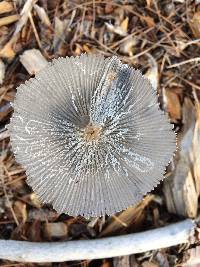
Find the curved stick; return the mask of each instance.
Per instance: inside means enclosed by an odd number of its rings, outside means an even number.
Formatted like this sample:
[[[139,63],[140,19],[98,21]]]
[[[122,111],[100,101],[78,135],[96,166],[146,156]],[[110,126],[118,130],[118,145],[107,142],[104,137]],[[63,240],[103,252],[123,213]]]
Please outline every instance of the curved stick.
[[[22,241],[4,240],[0,240],[0,258],[14,261],[27,262],[57,262],[88,259],[96,259],[120,256],[144,252],[146,251],[153,250],[189,242],[193,242],[194,236],[195,225],[194,221],[187,219],[187,220],[156,229],[134,234],[90,240],[67,241],[61,242],[46,242],[42,243]]]

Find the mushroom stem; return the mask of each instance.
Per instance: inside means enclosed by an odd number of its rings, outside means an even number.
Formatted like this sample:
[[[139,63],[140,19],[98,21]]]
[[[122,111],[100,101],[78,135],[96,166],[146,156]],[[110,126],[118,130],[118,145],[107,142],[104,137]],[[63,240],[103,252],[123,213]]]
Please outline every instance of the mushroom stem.
[[[184,220],[184,221],[156,229],[134,234],[90,240],[67,241],[63,242],[45,242],[45,243],[21,241],[7,240],[0,240],[0,258],[8,260],[24,262],[58,262],[88,259],[96,259],[120,256],[125,255],[140,253],[148,251],[172,246],[184,243],[194,242],[194,233],[196,225],[193,220],[189,219]]]

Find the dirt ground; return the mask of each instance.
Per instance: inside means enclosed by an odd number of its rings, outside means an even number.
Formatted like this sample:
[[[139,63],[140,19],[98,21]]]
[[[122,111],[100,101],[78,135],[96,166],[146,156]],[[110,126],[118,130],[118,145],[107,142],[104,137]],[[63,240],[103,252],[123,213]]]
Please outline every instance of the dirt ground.
[[[104,236],[111,236],[148,230],[180,221],[186,218],[198,218],[198,201],[200,190],[200,67],[200,1],[182,0],[142,0],[108,1],[94,0],[90,1],[44,0],[15,0],[0,2],[0,179],[0,239],[26,240],[39,242],[48,241],[57,241],[98,238]],[[164,181],[136,207],[132,207],[114,216],[87,220],[82,217],[71,217],[65,214],[57,214],[50,205],[42,205],[32,190],[26,183],[26,176],[25,171],[15,160],[9,138],[9,134],[4,125],[8,124],[13,111],[12,105],[17,87],[31,77],[42,68],[46,61],[63,56],[79,55],[82,53],[100,53],[106,56],[116,55],[124,62],[135,68],[139,69],[151,79],[159,94],[160,107],[167,113],[177,135],[178,150],[173,161],[167,168]],[[0,260],[0,266],[86,266],[117,267],[140,266],[144,267],[165,266],[200,266],[187,263],[188,259],[192,257],[200,257],[197,238],[196,244],[183,245],[119,258],[99,260],[59,263],[29,264]]]

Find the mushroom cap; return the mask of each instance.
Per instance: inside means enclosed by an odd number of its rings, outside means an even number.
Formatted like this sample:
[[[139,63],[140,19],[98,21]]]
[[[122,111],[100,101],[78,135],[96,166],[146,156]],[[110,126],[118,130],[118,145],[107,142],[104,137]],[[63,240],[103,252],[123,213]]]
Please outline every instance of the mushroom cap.
[[[56,211],[74,216],[81,215],[86,217],[93,216],[110,215],[136,204],[164,178],[163,174],[166,166],[172,158],[176,147],[176,137],[166,115],[160,110],[156,93],[149,80],[142,75],[140,71],[121,63],[117,57],[105,58],[100,55],[88,55],[84,54],[79,57],[73,57],[59,58],[48,64],[46,68],[18,87],[14,105],[14,112],[8,128],[10,132],[12,147],[17,161],[25,168],[27,176],[27,182],[34,190],[42,202],[52,204]]]

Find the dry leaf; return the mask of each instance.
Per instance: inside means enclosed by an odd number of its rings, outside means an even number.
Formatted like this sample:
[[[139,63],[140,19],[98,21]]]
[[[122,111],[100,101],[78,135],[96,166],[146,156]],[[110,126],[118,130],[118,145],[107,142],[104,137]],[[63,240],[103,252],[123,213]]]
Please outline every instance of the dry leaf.
[[[90,48],[87,46],[89,45],[83,44],[83,51],[88,52],[86,53],[91,53],[92,52]]]
[[[0,51],[0,57],[12,59],[13,57],[14,59],[15,53],[14,49],[13,51],[13,46],[12,42],[9,41]]]
[[[11,103],[8,103],[4,104],[4,105],[0,107],[0,120],[1,122],[7,119],[7,117],[12,111],[13,110],[10,104]]]
[[[129,17],[126,17],[122,22],[120,25],[120,26],[122,30],[123,31],[127,33],[128,29],[128,27]]]
[[[41,208],[41,204],[38,198],[35,193],[30,193],[32,194],[27,194],[22,197],[21,199],[25,202],[32,206],[37,208]]]
[[[55,220],[57,219],[59,215],[54,211],[52,211],[48,209],[36,209],[32,208],[32,210],[31,208],[28,214],[28,221],[40,220],[41,221],[46,221],[50,222]]]
[[[151,7],[151,6],[153,3],[153,1],[151,0],[146,0],[147,7]]]
[[[27,220],[27,215],[26,204],[24,202],[17,200],[16,202],[15,200],[13,207],[15,214],[17,218],[20,223],[25,223]]]
[[[55,17],[55,27],[54,31],[55,33],[53,43],[53,47],[57,50],[59,45],[61,41],[64,37],[64,35],[65,31],[68,26],[69,22],[68,20],[61,20],[57,17]]]
[[[181,119],[181,107],[178,95],[173,91],[169,89],[164,89],[163,92],[163,98],[166,111],[168,112],[170,117],[173,122],[175,122],[180,119]]]
[[[112,13],[114,8],[113,7],[112,3],[110,3],[108,2],[105,6],[105,13],[108,14]]]
[[[148,59],[150,67],[146,73],[145,75],[150,81],[152,85],[155,90],[156,91],[157,91],[158,85],[158,66],[156,60],[148,53],[145,54],[147,55],[149,59]]]
[[[155,258],[156,262],[159,263],[159,266],[166,267],[170,267],[168,258],[168,254],[163,250],[162,249],[156,253]]]
[[[76,56],[77,54],[77,56],[80,55],[82,52],[82,48],[79,44],[75,44],[75,48],[76,47],[74,52]]]
[[[156,26],[155,25],[155,23],[153,17],[147,16],[143,16],[142,19],[145,20],[146,23],[149,28]]]
[[[188,47],[188,44],[190,44],[190,42],[188,42],[185,40],[176,40],[176,46],[179,52],[179,53]]]
[[[23,8],[21,12],[20,13],[20,19],[17,24],[16,27],[15,31],[12,37],[13,38],[18,35],[18,34],[26,23],[28,19],[29,15],[29,14],[31,11],[34,4],[35,2],[36,4],[37,0],[27,0],[25,3]]]
[[[189,24],[194,36],[194,37],[199,38],[200,38],[200,11],[199,11],[195,13],[193,17],[190,21]]]
[[[120,44],[120,52],[126,55],[126,54],[130,56],[133,56],[134,53],[133,52],[134,48],[138,42],[137,39],[131,36],[130,37]]]
[[[42,23],[48,27],[52,26],[51,25],[51,23],[47,13],[46,13],[45,9],[41,7],[36,4],[35,3],[34,8],[38,16],[42,22]]]
[[[126,36],[127,35],[127,31],[123,31],[125,30],[120,26],[116,26],[109,23],[105,22],[105,24],[110,32],[112,32],[120,35],[121,36]]]
[[[113,266],[112,263],[107,260],[103,260],[103,262],[101,266],[102,267],[112,267]]]

